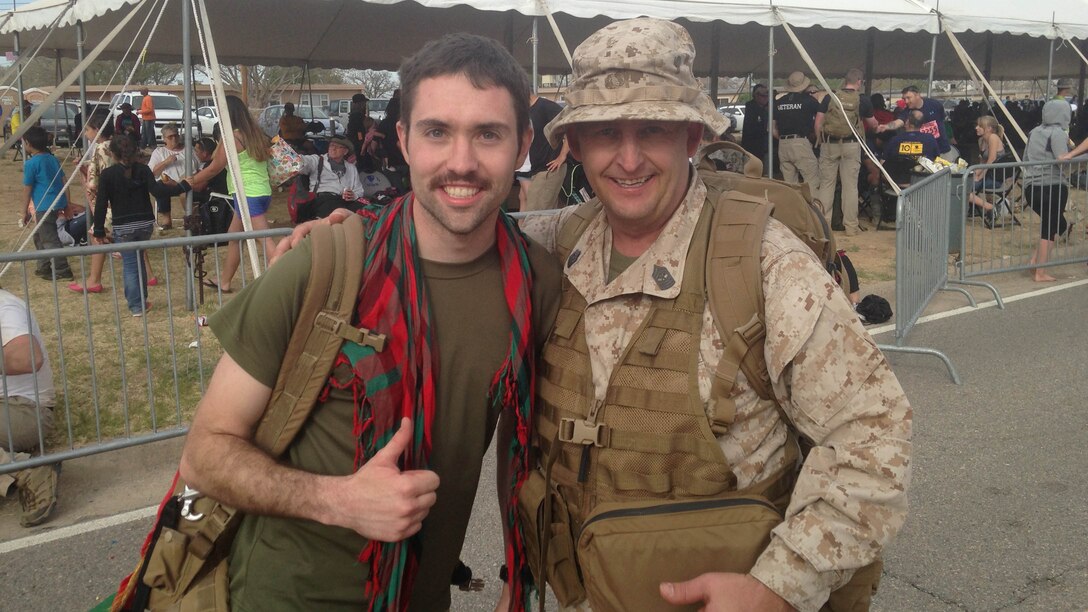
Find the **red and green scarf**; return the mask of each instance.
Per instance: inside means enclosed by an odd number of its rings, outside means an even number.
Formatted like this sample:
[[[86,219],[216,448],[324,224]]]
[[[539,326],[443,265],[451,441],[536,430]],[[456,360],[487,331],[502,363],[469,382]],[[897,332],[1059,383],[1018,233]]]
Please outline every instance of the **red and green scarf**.
[[[439,359],[425,285],[417,258],[416,238],[413,220],[413,199],[410,194],[385,208],[370,225],[364,276],[354,324],[387,335],[386,345],[383,351],[347,342],[333,366],[346,365],[355,373],[351,380],[340,384],[331,376],[329,386],[352,389],[355,404],[356,470],[390,441],[403,417],[412,418],[415,436],[402,461],[402,469],[428,469],[436,414],[436,385]],[[512,319],[509,351],[492,380],[488,401],[514,419],[515,426],[508,454],[510,481],[504,526],[513,610],[527,609],[530,595],[524,541],[516,519],[516,497],[529,472],[528,453],[533,398],[535,394],[535,353],[531,331],[531,294],[532,278],[525,239],[509,216],[500,213],[496,226],[497,246],[500,255],[504,294]],[[370,610],[407,610],[421,550],[421,539],[419,533],[405,541],[390,543],[371,541],[358,558],[370,567],[366,587]]]

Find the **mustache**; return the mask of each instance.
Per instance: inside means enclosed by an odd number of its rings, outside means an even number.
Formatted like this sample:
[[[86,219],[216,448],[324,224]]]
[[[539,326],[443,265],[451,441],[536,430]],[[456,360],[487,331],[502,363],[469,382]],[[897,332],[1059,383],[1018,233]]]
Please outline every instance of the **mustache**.
[[[446,173],[432,178],[428,183],[428,188],[432,190],[436,190],[447,184],[470,185],[482,191],[490,190],[492,187],[492,182],[486,178],[474,172],[472,173],[464,174]]]

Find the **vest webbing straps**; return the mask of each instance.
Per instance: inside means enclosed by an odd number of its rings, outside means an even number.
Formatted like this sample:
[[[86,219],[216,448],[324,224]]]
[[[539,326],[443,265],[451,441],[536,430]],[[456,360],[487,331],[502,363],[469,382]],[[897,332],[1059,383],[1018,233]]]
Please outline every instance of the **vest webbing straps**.
[[[763,233],[773,208],[766,200],[735,191],[721,193],[715,209],[707,255],[706,280],[707,300],[720,335],[725,341],[725,350],[716,370],[714,384],[717,388],[716,397],[727,397],[735,384],[738,370],[743,370],[750,386],[763,399],[773,398],[763,353],[765,329],[762,319],[763,309],[762,276],[760,264],[760,253]],[[716,415],[715,421],[732,422],[732,415]],[[715,404],[716,413],[726,406],[720,401]]]

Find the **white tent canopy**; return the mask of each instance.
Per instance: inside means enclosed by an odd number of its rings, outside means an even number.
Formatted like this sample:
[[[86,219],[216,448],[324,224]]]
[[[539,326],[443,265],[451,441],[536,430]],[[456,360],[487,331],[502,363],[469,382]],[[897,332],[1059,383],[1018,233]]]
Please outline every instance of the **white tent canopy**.
[[[920,0],[889,0],[878,4],[867,0],[794,0],[793,4],[770,5],[764,0],[550,0],[489,0],[474,3],[474,8],[449,0],[398,1],[392,0],[206,0],[221,61],[233,64],[293,65],[392,69],[426,41],[451,31],[469,31],[502,40],[524,66],[530,66],[532,18],[553,10],[560,30],[571,48],[608,21],[642,15],[677,19],[690,29],[699,49],[696,71],[709,74],[712,31],[718,29],[720,74],[766,74],[769,26],[789,22],[823,71],[833,76],[864,63],[868,43],[873,42],[873,76],[925,77],[929,73],[930,40],[940,27],[936,12]],[[1088,13],[1082,0],[944,0],[940,6],[944,25],[957,32],[967,50],[981,66],[988,46],[992,49],[992,78],[1031,78],[1046,74],[1049,41],[1040,36],[1088,38]],[[82,20],[89,45],[95,44],[139,0],[41,0],[0,16],[0,46],[12,47],[13,32],[21,32],[21,49],[31,48],[60,11],[68,10],[42,51],[48,55],[75,56],[75,23]],[[181,4],[172,2],[147,51],[148,61],[179,62],[182,47],[179,26]],[[539,63],[542,72],[567,73],[566,60],[545,21],[540,22]],[[967,77],[944,37],[940,38],[934,76],[947,80]],[[781,34],[776,38],[775,73],[805,68],[792,46]],[[1080,72],[1080,60],[1072,49],[1056,50],[1054,76],[1074,76]],[[102,57],[119,59],[132,38],[117,37]],[[193,63],[201,63],[195,33],[192,41]]]

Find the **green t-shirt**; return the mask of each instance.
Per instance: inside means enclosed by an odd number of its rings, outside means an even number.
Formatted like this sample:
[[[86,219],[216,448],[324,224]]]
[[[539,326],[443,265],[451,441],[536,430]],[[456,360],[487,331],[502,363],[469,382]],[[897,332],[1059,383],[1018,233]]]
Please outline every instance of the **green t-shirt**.
[[[490,443],[498,414],[486,402],[491,382],[509,347],[510,316],[503,296],[499,254],[494,248],[476,260],[465,264],[422,263],[439,353],[436,418],[433,428],[432,468],[441,479],[436,501],[422,527],[423,551],[411,599],[412,610],[445,610],[450,606],[450,577],[459,557],[478,484],[483,455]],[[292,610],[358,610],[364,608],[365,567],[356,560],[367,540],[350,530],[307,521],[264,516],[245,516],[234,543],[230,564],[232,609],[239,611]],[[229,302],[210,322],[226,352],[255,379],[272,388],[304,294],[312,252],[307,240]],[[343,475],[352,473],[355,444],[352,432],[354,406],[349,392],[333,390],[326,402],[319,403],[287,453],[286,462],[300,469],[318,474]],[[529,252],[534,274],[533,309],[538,347],[543,345],[558,309],[560,270],[557,260],[533,243]]]

